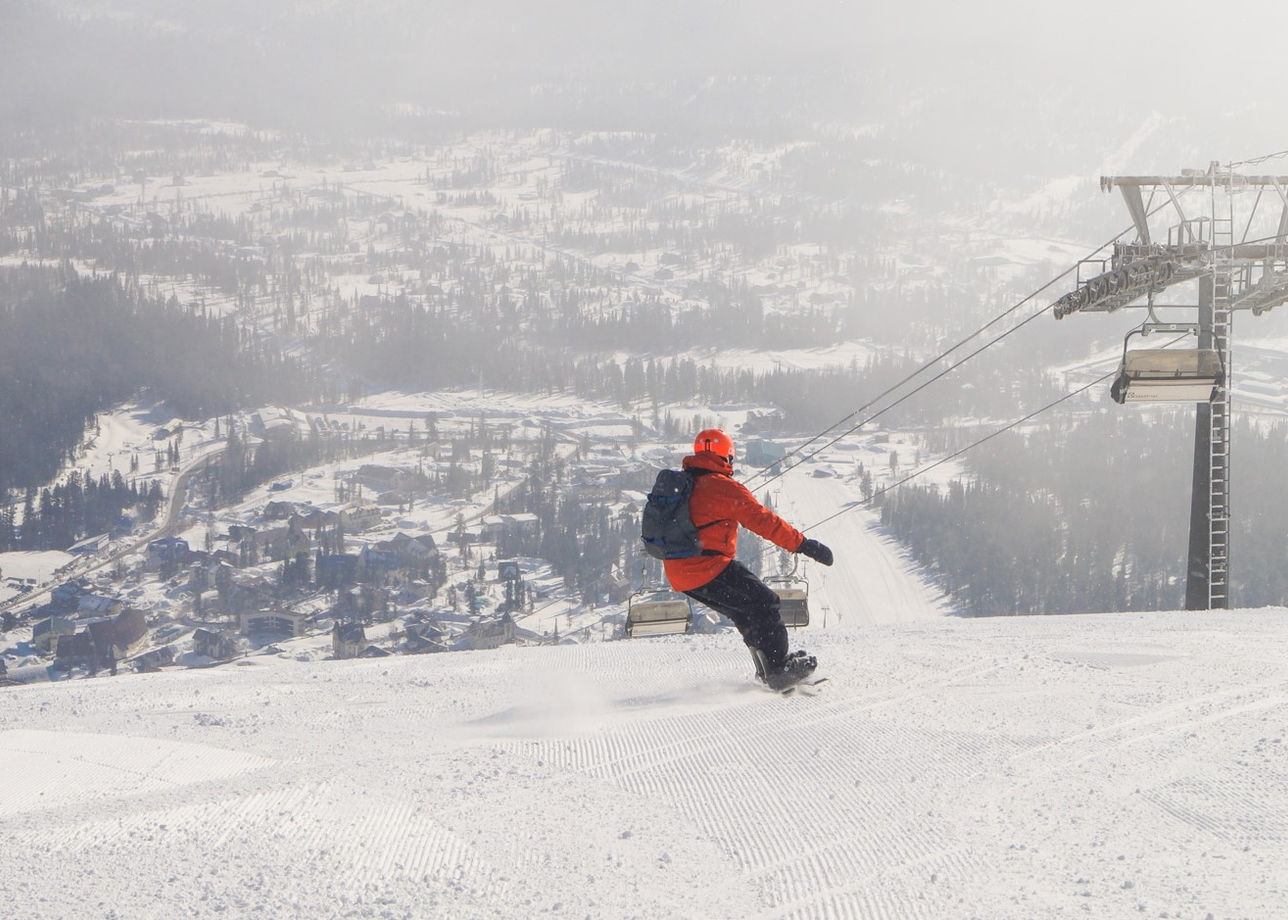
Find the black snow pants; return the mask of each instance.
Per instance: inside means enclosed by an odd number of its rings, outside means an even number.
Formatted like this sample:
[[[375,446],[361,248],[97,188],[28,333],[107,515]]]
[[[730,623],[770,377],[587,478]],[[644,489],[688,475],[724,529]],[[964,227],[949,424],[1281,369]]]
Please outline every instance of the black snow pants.
[[[735,559],[718,575],[708,583],[683,593],[730,619],[739,631],[745,643],[750,649],[762,651],[771,670],[778,670],[786,659],[788,648],[788,635],[779,612],[780,600],[777,594],[758,579],[752,572]]]

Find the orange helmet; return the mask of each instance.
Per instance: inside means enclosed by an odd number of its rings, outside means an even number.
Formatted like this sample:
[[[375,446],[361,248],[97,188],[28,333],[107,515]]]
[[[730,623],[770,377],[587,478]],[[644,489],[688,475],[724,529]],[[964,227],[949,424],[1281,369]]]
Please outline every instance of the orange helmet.
[[[711,451],[731,462],[733,461],[735,453],[733,441],[729,435],[720,429],[712,428],[703,430],[697,435],[694,445],[694,452]]]

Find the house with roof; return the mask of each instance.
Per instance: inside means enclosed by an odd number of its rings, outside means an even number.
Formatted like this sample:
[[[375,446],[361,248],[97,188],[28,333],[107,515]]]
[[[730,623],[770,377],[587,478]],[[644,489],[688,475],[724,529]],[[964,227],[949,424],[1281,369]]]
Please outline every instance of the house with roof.
[[[761,467],[767,466],[785,459],[787,452],[786,447],[775,442],[762,439],[753,439],[747,442],[745,462],[751,465]]]
[[[92,555],[106,548],[109,542],[109,533],[105,533],[85,538],[75,543],[66,550],[69,554],[81,556]]]
[[[55,664],[63,668],[83,666],[95,671],[99,660],[90,631],[86,630],[81,632],[68,635],[62,635],[58,637],[54,652]]]
[[[62,609],[69,611],[75,609],[75,599],[85,592],[85,579],[72,579],[53,588],[50,592],[51,602]]]
[[[393,538],[372,544],[377,551],[393,554],[397,568],[412,570],[420,569],[439,553],[432,535],[426,534],[413,537],[400,531]]]
[[[148,628],[144,611],[137,608],[126,608],[112,618],[92,620],[88,624],[88,630],[92,638],[100,661],[109,662],[129,657],[141,650],[148,636]]]
[[[183,538],[170,536],[157,539],[149,542],[146,555],[146,569],[155,570],[174,565],[181,565],[186,563],[190,549],[189,544]]]
[[[404,645],[407,652],[414,654],[448,651],[449,632],[431,621],[425,620],[414,620],[405,624],[403,633],[404,637]]]
[[[378,490],[385,490],[395,488],[400,480],[401,471],[396,468],[372,464],[364,464],[359,467],[355,478],[365,486]]]
[[[367,584],[363,584],[350,589],[338,592],[336,602],[332,609],[332,615],[342,619],[359,619],[369,622],[376,613],[387,613],[389,603],[389,593],[383,588]]]
[[[252,414],[250,421],[250,430],[258,436],[268,439],[294,440],[298,438],[300,424],[293,410],[280,407],[267,407]]]
[[[448,541],[459,546],[476,544],[485,540],[485,529],[476,524],[466,524],[451,531],[447,537]]]
[[[467,649],[494,649],[506,644],[512,644],[515,640],[515,623],[509,614],[503,614],[499,617],[475,621],[462,635],[457,646]]]
[[[537,514],[526,512],[503,515],[509,531],[521,536],[534,536],[538,534],[540,525],[540,520]]]
[[[287,520],[307,509],[299,503],[286,500],[274,500],[268,502],[264,507],[262,514],[266,520]]]
[[[504,534],[505,523],[502,515],[486,515],[481,520],[481,531],[480,535],[483,540],[490,542],[494,542]]]
[[[36,623],[33,628],[32,644],[43,654],[49,655],[54,653],[59,637],[72,635],[75,631],[76,621],[70,617],[54,615]]]
[[[79,621],[85,628],[79,632],[57,635],[54,647],[55,663],[62,667],[84,666],[95,672],[101,667],[110,667],[115,671],[117,661],[135,654],[141,650],[149,633],[144,612],[136,608],[128,608],[115,616],[94,618]]]
[[[294,525],[302,529],[317,530],[326,527],[332,527],[340,522],[340,516],[337,512],[325,510],[310,506],[302,506],[291,520]]]
[[[124,602],[118,598],[97,594],[81,594],[77,599],[77,609],[80,616],[114,616],[124,608]]]
[[[263,641],[275,639],[284,639],[295,638],[303,635],[307,619],[305,614],[279,607],[270,607],[241,614],[240,619],[241,632],[255,640]]]
[[[378,526],[382,523],[382,515],[381,510],[376,504],[356,503],[340,512],[340,521],[347,532],[356,532],[369,529]]]
[[[338,622],[334,624],[332,632],[333,652],[335,659],[346,659],[358,657],[366,646],[367,642],[364,628],[360,622]]]
[[[398,557],[392,550],[380,549],[375,545],[368,545],[363,547],[359,555],[360,572],[365,580],[374,581],[380,581],[399,567]]]
[[[230,613],[238,616],[258,610],[270,594],[272,586],[262,575],[239,573],[232,577],[227,588],[226,606]]]
[[[536,536],[539,532],[539,519],[536,514],[524,512],[485,516],[482,521],[482,539],[488,542],[494,542],[502,537],[529,536]]]
[[[408,606],[425,599],[433,596],[435,592],[434,586],[427,580],[422,578],[410,578],[399,583],[396,587],[394,598],[400,606]]]
[[[194,654],[218,661],[228,660],[236,656],[238,650],[235,638],[225,633],[199,628],[193,632],[193,650]]]
[[[135,671],[140,673],[157,671],[163,667],[173,665],[175,656],[173,646],[165,646],[160,648],[151,650],[132,659],[130,663]]]

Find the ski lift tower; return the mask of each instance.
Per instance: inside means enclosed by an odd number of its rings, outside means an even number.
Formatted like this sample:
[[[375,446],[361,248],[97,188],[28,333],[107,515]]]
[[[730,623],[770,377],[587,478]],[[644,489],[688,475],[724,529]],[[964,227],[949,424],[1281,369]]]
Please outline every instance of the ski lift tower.
[[[1197,348],[1176,348],[1174,361],[1166,349],[1130,352],[1125,341],[1123,363],[1112,394],[1117,402],[1194,401],[1197,406],[1185,607],[1190,610],[1228,608],[1231,324],[1235,311],[1248,310],[1256,316],[1288,300],[1288,176],[1242,175],[1213,161],[1207,170],[1183,170],[1180,176],[1122,176],[1101,178],[1102,191],[1120,190],[1137,233],[1133,243],[1115,243],[1111,258],[1080,262],[1076,287],[1054,303],[1057,320],[1075,312],[1111,312],[1131,306],[1147,309],[1145,322],[1128,334],[1171,333],[1197,336]],[[1167,304],[1155,302],[1162,290],[1186,283],[1197,288],[1197,303]],[[1192,322],[1160,322],[1154,308],[1191,310]],[[1175,220],[1161,236],[1151,233],[1149,218],[1161,210]]]

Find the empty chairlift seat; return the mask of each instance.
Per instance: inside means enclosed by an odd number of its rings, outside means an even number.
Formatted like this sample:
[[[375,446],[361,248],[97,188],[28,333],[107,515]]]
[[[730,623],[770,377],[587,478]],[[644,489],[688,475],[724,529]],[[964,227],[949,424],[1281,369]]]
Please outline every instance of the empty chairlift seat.
[[[763,580],[780,598],[780,615],[785,626],[792,628],[804,627],[809,625],[808,592],[807,582],[799,576],[768,576]]]
[[[1216,388],[1224,384],[1224,370],[1219,353],[1212,349],[1136,349],[1125,352],[1117,377],[1111,387],[1111,397],[1119,404],[1146,402],[1206,402],[1212,400]]]
[[[692,613],[689,598],[672,592],[646,592],[632,596],[629,602],[625,629],[628,636],[633,638],[687,633],[691,623]]]

